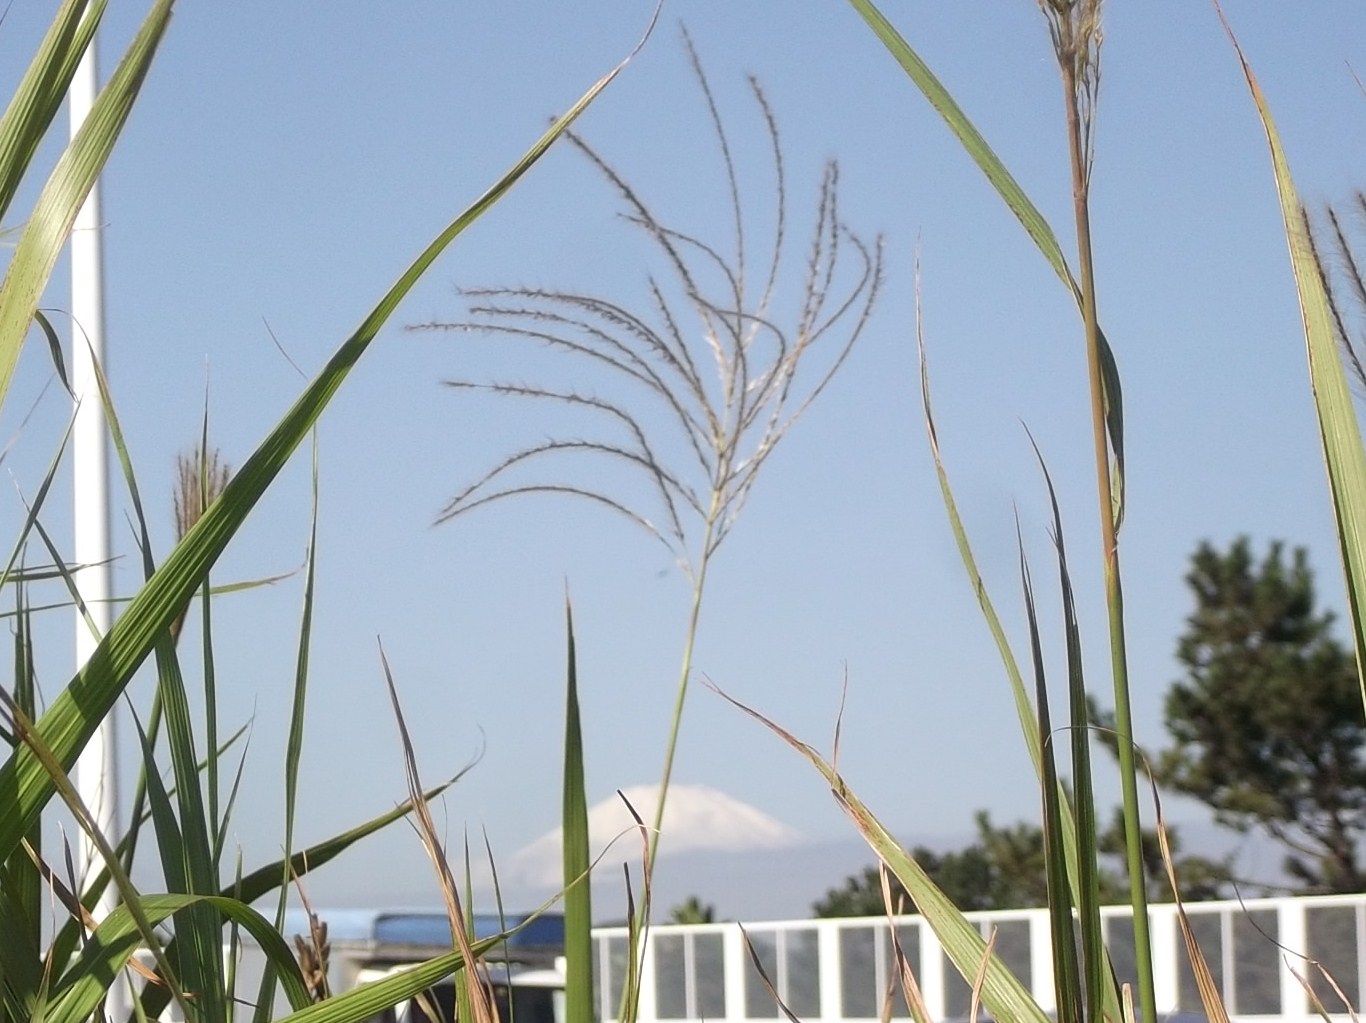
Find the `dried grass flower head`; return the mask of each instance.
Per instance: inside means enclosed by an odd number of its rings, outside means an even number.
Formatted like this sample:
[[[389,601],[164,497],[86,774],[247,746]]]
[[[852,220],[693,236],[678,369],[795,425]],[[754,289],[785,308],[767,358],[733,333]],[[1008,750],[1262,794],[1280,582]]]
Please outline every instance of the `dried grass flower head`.
[[[1079,122],[1078,129],[1082,142],[1085,172],[1088,179],[1094,156],[1094,125],[1099,93],[1101,44],[1103,40],[1102,21],[1103,0],[1037,0],[1048,24],[1054,50],[1069,96],[1069,104],[1074,103]]]
[[[173,507],[174,523],[177,540],[182,539],[202,516],[207,507],[214,502],[226,487],[231,470],[227,462],[222,459],[217,448],[207,448],[201,443],[189,452],[179,453],[176,457],[176,478],[173,490]]]
[[[766,459],[842,366],[869,319],[882,280],[882,240],[865,241],[839,217],[837,165],[828,163],[817,188],[814,222],[802,255],[795,257],[788,235],[787,185],[777,123],[758,80],[748,79],[773,186],[758,208],[741,189],[737,150],[687,32],[683,41],[711,123],[724,173],[729,238],[723,243],[663,222],[634,186],[579,134],[566,137],[617,194],[625,220],[641,232],[654,259],[639,305],[580,291],[517,287],[463,289],[470,311],[462,322],[418,324],[408,329],[455,331],[513,344],[537,346],[572,359],[577,370],[592,372],[592,387],[548,377],[534,382],[448,380],[448,386],[572,409],[594,427],[586,436],[556,437],[513,451],[453,497],[438,516],[443,522],[492,502],[530,493],[568,495],[588,499],[624,515],[664,543],[689,575],[695,575],[729,534]],[[589,455],[630,471],[658,507],[646,515],[639,493],[620,472],[607,472],[612,488],[576,475],[551,476],[574,455]],[[762,244],[751,237],[753,224],[766,221]]]
[[[203,515],[208,506],[214,502],[226,487],[231,474],[231,466],[221,458],[218,448],[208,447],[202,439],[192,450],[176,454],[176,474],[172,494],[174,527],[177,542],[183,538]],[[188,609],[188,605],[173,619],[170,629],[173,642],[178,642],[185,623]]]

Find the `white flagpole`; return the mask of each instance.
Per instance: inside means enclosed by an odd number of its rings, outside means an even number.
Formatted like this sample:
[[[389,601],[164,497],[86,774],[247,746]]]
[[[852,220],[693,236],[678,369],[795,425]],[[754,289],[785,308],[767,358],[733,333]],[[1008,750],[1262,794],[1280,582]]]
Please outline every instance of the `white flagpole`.
[[[74,559],[79,568],[75,574],[76,587],[101,636],[108,631],[112,620],[107,426],[94,369],[96,363],[104,366],[104,325],[100,185],[97,178],[74,223],[70,242],[73,328],[72,385],[77,405],[73,433]],[[111,710],[80,756],[77,766],[77,787],[103,835],[114,845],[119,839],[115,710]],[[98,90],[96,43],[92,38],[69,89],[71,132],[73,139],[91,108]],[[76,659],[78,668],[85,665],[98,641],[78,611],[76,618]],[[92,843],[86,840],[82,847],[82,865],[89,877],[103,865]],[[106,915],[118,902],[113,884],[107,886],[96,911],[97,919]],[[111,999],[120,988],[111,989]]]

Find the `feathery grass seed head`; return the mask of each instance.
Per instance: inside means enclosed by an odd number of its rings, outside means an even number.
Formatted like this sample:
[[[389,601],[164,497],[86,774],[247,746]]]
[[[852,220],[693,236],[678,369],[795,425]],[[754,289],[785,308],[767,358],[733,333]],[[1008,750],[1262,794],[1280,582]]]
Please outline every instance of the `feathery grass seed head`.
[[[645,279],[646,300],[637,306],[578,291],[523,287],[465,289],[469,315],[462,322],[418,324],[408,329],[455,331],[497,341],[527,343],[572,358],[604,389],[596,392],[565,383],[450,380],[450,387],[569,408],[596,424],[596,431],[584,437],[558,437],[523,447],[506,456],[450,500],[437,518],[441,522],[503,498],[533,493],[583,497],[624,515],[662,541],[692,577],[728,536],[767,457],[841,368],[870,316],[882,279],[882,240],[865,241],[838,216],[838,167],[828,164],[817,189],[814,220],[801,274],[784,274],[789,261],[786,173],[776,119],[760,84],[749,80],[773,174],[769,235],[760,246],[748,227],[757,215],[745,202],[731,136],[692,42],[684,33],[684,43],[719,146],[731,221],[730,240],[721,244],[663,222],[638,190],[583,137],[568,131],[565,138],[603,177],[624,207],[623,219],[643,234],[660,267]],[[662,511],[653,517],[640,512],[635,498],[603,485],[534,474],[569,456],[592,455],[643,479]]]

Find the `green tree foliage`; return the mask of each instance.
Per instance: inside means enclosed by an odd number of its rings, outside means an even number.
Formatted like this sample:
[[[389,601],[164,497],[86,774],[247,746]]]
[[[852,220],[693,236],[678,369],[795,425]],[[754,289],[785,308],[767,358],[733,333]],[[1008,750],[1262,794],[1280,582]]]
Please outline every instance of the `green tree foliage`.
[[[1366,765],[1362,763],[1363,716],[1353,654],[1330,634],[1333,614],[1317,609],[1312,574],[1302,547],[1286,559],[1282,544],[1273,542],[1265,558],[1257,563],[1246,538],[1239,539],[1224,553],[1205,543],[1195,552],[1187,581],[1197,601],[1176,652],[1186,675],[1169,690],[1164,716],[1173,744],[1159,758],[1158,779],[1166,786],[1207,803],[1219,822],[1243,832],[1260,830],[1286,847],[1285,869],[1308,892],[1354,892],[1366,889],[1366,879],[1357,862],[1357,839],[1366,820]]]
[[[695,895],[691,895],[687,899],[670,910],[670,922],[677,924],[706,924],[715,922],[715,909],[713,905],[704,903]]]

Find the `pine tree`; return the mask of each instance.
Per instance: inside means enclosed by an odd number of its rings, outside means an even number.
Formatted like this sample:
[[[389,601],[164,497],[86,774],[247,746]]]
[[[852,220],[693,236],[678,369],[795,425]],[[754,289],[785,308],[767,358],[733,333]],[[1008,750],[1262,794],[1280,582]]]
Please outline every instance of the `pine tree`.
[[[1356,841],[1366,820],[1366,765],[1361,761],[1365,722],[1353,654],[1331,635],[1332,613],[1316,609],[1313,578],[1304,549],[1297,548],[1287,563],[1281,543],[1272,543],[1266,558],[1257,564],[1245,537],[1222,553],[1207,543],[1196,551],[1187,581],[1197,600],[1176,653],[1186,675],[1169,690],[1164,715],[1173,744],[1161,757],[1159,775],[1166,786],[1206,802],[1221,823],[1242,831],[1261,830],[1286,847],[1285,870],[1309,892],[1354,892],[1366,889],[1366,879],[1357,862]]]

